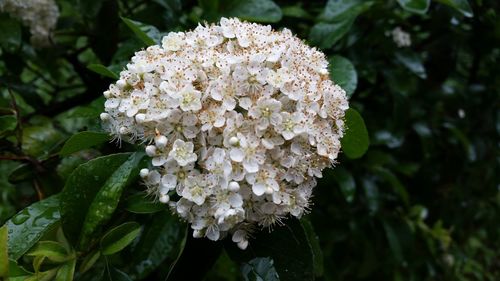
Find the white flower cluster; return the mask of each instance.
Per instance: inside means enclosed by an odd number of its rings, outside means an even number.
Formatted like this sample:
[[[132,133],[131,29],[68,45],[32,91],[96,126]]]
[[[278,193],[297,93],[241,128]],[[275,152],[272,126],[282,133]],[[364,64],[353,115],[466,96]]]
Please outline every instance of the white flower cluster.
[[[105,92],[105,112],[100,116],[112,134],[119,138],[147,141],[146,152],[151,158],[154,169],[140,171],[148,188],[164,203],[169,203],[173,211],[190,223],[196,237],[204,236],[216,241],[230,233],[240,248],[246,249],[250,232],[255,226],[268,227],[290,214],[299,217],[307,210],[312,190],[323,169],[332,165],[337,157],[344,126],[344,114],[348,107],[345,91],[329,79],[327,61],[323,53],[306,45],[287,29],[277,32],[266,26],[222,18],[219,25],[199,26],[192,31],[171,33],[164,37],[161,46],[155,45],[136,53],[125,70],[120,73],[120,79]]]
[[[31,41],[34,46],[39,46],[41,47],[49,45],[50,33],[55,28],[59,14],[59,10],[54,0],[0,0],[0,11],[7,12],[12,16],[19,19],[26,25],[30,27]]]
[[[392,37],[392,38],[395,43],[399,48],[403,47],[407,47],[411,46],[411,37],[409,33],[404,31],[399,27],[397,27],[393,29],[390,34]]]

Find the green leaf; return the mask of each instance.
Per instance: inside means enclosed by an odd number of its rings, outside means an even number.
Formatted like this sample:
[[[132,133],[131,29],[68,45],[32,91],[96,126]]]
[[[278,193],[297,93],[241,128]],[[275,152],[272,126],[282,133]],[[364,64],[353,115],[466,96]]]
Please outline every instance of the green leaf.
[[[280,8],[277,4],[270,0],[232,0],[230,1],[226,1],[222,4],[224,11],[223,9],[222,15],[230,17],[237,17],[245,20],[257,22],[276,22],[280,21],[282,17],[282,13]]]
[[[336,167],[333,171],[333,177],[339,186],[342,193],[347,202],[349,203],[353,202],[355,193],[356,191],[356,185],[353,177],[351,173],[345,169],[341,167]]]
[[[19,277],[21,280],[25,280],[26,276],[28,276],[32,274],[32,273],[28,271],[24,268],[22,266],[18,265],[16,261],[10,260],[9,261],[9,275],[10,279],[8,280],[12,280],[14,276],[15,277]]]
[[[34,203],[23,210],[10,219],[6,224],[9,230],[9,257],[16,261],[34,245],[43,235],[49,231],[59,222],[60,218],[59,208],[60,199],[60,195],[55,195],[44,200]]]
[[[441,3],[442,3],[451,7],[462,13],[464,16],[469,17],[473,17],[474,15],[469,3],[468,0],[434,0]]]
[[[35,176],[35,171],[33,170],[33,166],[30,164],[22,164],[17,167],[9,174],[8,179],[10,183],[18,183],[26,180],[33,179]]]
[[[402,252],[401,246],[397,234],[394,229],[390,224],[388,221],[382,221],[383,225],[389,245],[390,248],[393,253],[394,256],[397,261],[403,261],[404,259]]]
[[[183,250],[187,233],[186,229],[186,225],[179,221],[179,219],[171,214],[167,210],[154,215],[151,220],[146,225],[137,242],[133,247],[131,257],[132,260],[130,274],[133,279],[144,279],[159,266],[162,264],[168,265],[167,260],[172,263]]]
[[[5,225],[0,228],[0,279],[3,278],[7,278],[9,275],[9,267],[8,246],[8,227],[9,226]]]
[[[134,171],[138,169],[137,164],[142,155],[140,154],[122,153],[97,158],[89,161],[77,167],[70,176],[61,194],[61,207],[62,225],[65,233],[72,244],[76,245],[78,238],[88,240],[96,227],[107,221],[114,210],[124,187],[130,182],[135,179],[138,172]]]
[[[307,281],[314,280],[314,255],[306,233],[300,222],[296,219],[287,219],[283,226],[275,226],[272,232],[261,231],[255,235],[255,239],[251,239],[247,250],[243,251],[236,247],[232,241],[227,241],[226,249],[232,259],[243,263],[246,263],[256,257],[269,257],[273,259],[275,268],[281,280],[294,281]]]
[[[144,44],[148,46],[157,44],[160,40],[160,33],[156,27],[152,26],[136,21],[134,21],[124,17],[121,17],[122,20],[134,33]]]
[[[101,241],[101,251],[103,255],[111,255],[116,253],[122,250],[132,242],[140,233],[141,227],[138,223],[134,222],[127,222],[116,227],[107,232],[103,237]]]
[[[294,6],[289,6],[281,7],[282,12],[283,16],[288,17],[306,19],[311,19],[312,17],[305,9],[298,5],[292,5]]]
[[[28,278],[23,280],[24,281],[53,281],[55,276],[56,276],[58,268],[54,268],[43,272],[36,272],[35,274]]]
[[[406,10],[413,13],[421,14],[425,14],[427,11],[430,5],[430,0],[397,0],[401,7]]]
[[[173,264],[172,264],[167,276],[166,281],[189,280],[203,280],[211,268],[213,268],[221,255],[222,251],[222,243],[212,241],[208,239],[203,239],[193,238],[192,235],[187,235],[185,242],[181,250],[182,250]],[[196,271],[192,269],[196,267]]]
[[[409,207],[409,195],[406,189],[402,183],[399,180],[396,175],[395,175],[389,170],[381,167],[377,167],[376,169],[377,173],[383,177],[392,187],[393,189],[399,196],[402,200],[405,205]]]
[[[25,153],[32,156],[39,157],[45,156],[49,154],[59,143],[63,139],[63,135],[58,131],[54,127],[51,123],[47,123],[39,126],[35,126],[27,127],[23,129],[23,139],[22,148]]]
[[[241,269],[243,277],[245,281],[278,281],[280,280],[275,268],[274,267],[274,262],[272,258],[266,257],[258,257],[253,259],[247,263],[244,263]]]
[[[349,108],[346,112],[345,117],[345,121],[346,131],[341,141],[342,149],[346,156],[352,159],[357,159],[364,155],[368,149],[369,145],[369,139],[368,132],[365,125],[364,121],[360,114],[353,108]]]
[[[67,156],[73,153],[81,150],[90,148],[101,144],[105,142],[111,140],[108,133],[95,132],[89,131],[85,131],[83,132],[79,132],[70,137],[66,142],[59,153],[62,156]]]
[[[311,43],[320,47],[321,48],[326,49],[331,47],[345,35],[350,29],[355,19],[353,18],[348,18],[338,22],[333,23],[329,23],[321,22],[314,25],[311,30],[309,35],[309,39]]]
[[[68,260],[71,258],[65,247],[59,243],[54,241],[41,241],[35,245],[27,254],[28,256],[37,257],[44,257],[54,262],[60,263]]]
[[[130,212],[138,214],[144,214],[155,213],[166,209],[166,205],[159,202],[156,202],[151,198],[146,197],[146,194],[142,193],[137,193],[127,198],[125,204],[125,209]]]
[[[118,281],[130,281],[134,280],[132,279],[125,273],[117,269],[117,268],[112,267],[108,269],[108,274],[103,275],[107,277],[107,278],[101,280]]]
[[[426,71],[421,59],[416,53],[404,52],[396,52],[395,55],[396,59],[408,69],[419,77],[426,80],[427,76]]]
[[[111,78],[115,80],[118,80],[119,78],[119,74],[116,73],[109,68],[103,65],[99,64],[91,64],[87,66],[88,69],[103,76]]]
[[[316,277],[321,277],[324,272],[324,260],[323,253],[321,247],[319,238],[315,231],[313,226],[311,222],[306,218],[302,218],[300,221],[303,228],[306,234],[306,237],[311,247],[313,253],[313,257],[314,271]]]
[[[15,116],[11,115],[3,115],[5,116],[0,116],[0,134],[2,134],[8,131],[11,131],[15,129],[17,125],[17,119]]]
[[[55,279],[55,281],[70,281],[74,280],[74,274],[76,263],[76,259],[72,259],[60,267],[57,272]]]
[[[329,61],[329,66],[330,78],[343,89],[345,90],[348,97],[350,98],[354,92],[357,86],[358,80],[357,73],[353,65],[348,59],[337,55],[332,57]]]
[[[320,20],[327,21],[340,21],[357,17],[360,14],[367,10],[373,3],[372,1],[360,0],[329,0],[326,5],[324,10],[320,17]]]
[[[101,256],[101,252],[97,250],[94,251],[86,256],[82,262],[81,262],[79,270],[82,274],[86,272],[90,269],[91,269]]]
[[[127,161],[120,166],[111,176],[102,187],[96,195],[89,208],[83,225],[80,244],[80,248],[85,248],[93,235],[97,230],[109,220],[117,207],[124,188],[137,178],[139,170],[139,163],[144,156],[144,153],[133,153]]]
[[[21,27],[18,21],[9,17],[7,14],[0,14],[0,29],[2,32],[2,36],[0,36],[0,47],[5,48],[12,51],[19,47],[21,43],[22,35],[21,31]]]

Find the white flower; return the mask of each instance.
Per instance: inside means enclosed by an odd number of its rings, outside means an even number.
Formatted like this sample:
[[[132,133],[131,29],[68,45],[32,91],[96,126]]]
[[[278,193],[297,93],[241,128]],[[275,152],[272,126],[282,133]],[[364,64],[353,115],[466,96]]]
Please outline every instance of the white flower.
[[[116,139],[146,144],[145,151],[151,159],[152,168],[141,170],[140,174],[150,194],[155,195],[158,200],[169,205],[174,213],[191,224],[194,237],[206,237],[212,240],[219,240],[229,235],[241,249],[247,248],[254,226],[269,227],[290,215],[300,217],[308,210],[313,187],[325,168],[331,167],[338,155],[344,130],[344,115],[348,107],[345,91],[331,81],[328,75],[328,62],[323,53],[306,45],[287,29],[273,31],[271,27],[222,17],[219,25],[198,25],[193,31],[170,33],[164,37],[161,46],[155,45],[137,52],[125,69],[120,74],[120,79],[105,91],[104,113],[100,115],[104,125]]]
[[[398,47],[407,47],[411,46],[411,38],[410,34],[402,30],[401,27],[398,26],[391,31],[392,38]]]
[[[172,97],[177,98],[179,99],[180,107],[183,111],[197,111],[201,109],[202,108],[201,99],[201,95],[200,91],[196,90],[192,85],[187,85],[178,93],[172,95]]]
[[[282,119],[280,114],[281,106],[281,102],[274,99],[261,98],[257,102],[257,104],[248,110],[248,115],[253,118],[258,120],[256,128],[260,130],[264,130],[270,125],[276,125],[280,124]]]
[[[198,205],[202,205],[205,201],[206,197],[210,195],[211,191],[211,187],[207,185],[207,181],[201,176],[194,176],[187,178],[183,189],[180,195],[188,200],[193,202]]]
[[[165,50],[170,51],[175,51],[173,52],[180,50],[185,43],[184,39],[185,35],[183,32],[172,32],[167,35],[167,36],[163,37],[162,42],[162,46]]]
[[[230,150],[230,157],[232,161],[238,162],[242,162],[244,169],[249,173],[256,173],[259,169],[259,164],[263,163],[265,159],[263,154],[265,153],[263,148],[259,146],[259,140],[253,137],[249,137],[239,134],[238,133],[239,145]]]
[[[185,142],[182,140],[178,139],[174,142],[172,150],[169,152],[168,157],[173,159],[177,161],[177,163],[181,166],[185,166],[197,160],[197,156],[193,151],[194,146],[192,142]]]
[[[292,78],[288,72],[288,68],[282,67],[275,71],[270,71],[267,76],[267,82],[276,88],[277,88],[281,89],[284,85],[285,83],[289,82],[293,79]]]
[[[31,39],[32,44],[37,47],[47,47],[50,43],[51,32],[55,29],[59,14],[59,10],[55,0],[4,0],[0,2],[0,11],[9,13],[12,16],[21,20],[24,25],[28,25],[30,27]]]
[[[301,134],[304,130],[302,123],[304,119],[303,114],[299,112],[295,112],[291,114],[287,112],[282,112],[281,115],[282,122],[276,127],[276,131],[282,135],[285,140],[290,140],[296,136],[296,135]]]

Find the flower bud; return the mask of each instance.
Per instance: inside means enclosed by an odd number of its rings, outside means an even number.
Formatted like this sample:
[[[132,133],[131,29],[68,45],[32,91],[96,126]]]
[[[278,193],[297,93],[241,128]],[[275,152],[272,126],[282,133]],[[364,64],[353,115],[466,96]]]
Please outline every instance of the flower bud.
[[[229,139],[229,144],[233,146],[237,145],[239,143],[239,139],[236,137],[234,136]]]
[[[108,121],[110,119],[110,115],[107,113],[101,113],[100,115],[100,119],[103,121]]]
[[[129,133],[129,129],[126,127],[122,126],[121,128],[120,126],[119,133],[123,135],[123,134],[127,134]]]
[[[136,122],[140,124],[144,123],[146,118],[146,115],[142,113],[138,113],[140,114],[136,114],[135,117]]]
[[[123,89],[127,84],[125,80],[121,79],[117,80],[116,84],[118,88]]]
[[[231,181],[228,186],[228,189],[231,191],[235,192],[239,190],[240,188],[240,187],[239,183],[235,181]]]
[[[149,169],[145,168],[144,168],[140,170],[140,177],[144,179],[145,178],[149,175]]]
[[[156,146],[152,145],[150,145],[146,147],[145,151],[148,156],[153,157],[156,155]]]
[[[170,198],[168,194],[161,194],[159,197],[159,201],[164,204],[168,203],[170,200]]]
[[[163,135],[159,135],[154,138],[155,143],[158,148],[163,148],[167,145],[168,139]]]

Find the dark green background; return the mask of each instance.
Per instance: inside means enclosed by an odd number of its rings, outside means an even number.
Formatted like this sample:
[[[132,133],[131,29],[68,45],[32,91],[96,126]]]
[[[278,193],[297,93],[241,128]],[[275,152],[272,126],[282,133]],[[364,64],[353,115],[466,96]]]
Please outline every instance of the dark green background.
[[[356,153],[341,154],[335,169],[326,171],[315,190],[311,212],[301,226],[292,221],[289,231],[299,229],[309,235],[308,250],[278,245],[269,252],[256,250],[257,256],[270,255],[282,280],[320,280],[500,280],[499,110],[500,66],[500,2],[493,0],[400,0],[396,1],[332,0],[327,1],[215,0],[186,1],[176,0],[135,1],[119,0],[57,0],[61,15],[50,47],[40,49],[29,45],[29,29],[6,14],[0,15],[0,225],[20,210],[44,197],[61,192],[74,167],[98,156],[141,149],[130,145],[102,144],[103,135],[87,135],[76,147],[95,141],[98,146],[74,153],[57,154],[68,137],[80,131],[100,131],[99,114],[103,108],[102,93],[134,52],[159,39],[165,32],[191,29],[202,21],[215,22],[222,16],[238,16],[246,20],[267,23],[278,29],[287,27],[309,44],[321,48],[333,62],[332,77],[351,93],[350,106],[362,114],[371,141],[368,151],[359,158],[351,159]],[[88,275],[77,273],[82,261],[91,253],[79,250],[76,279],[80,280],[99,280],[101,272],[106,269],[103,280],[136,280],[149,276],[150,280],[163,280],[180,251],[184,228],[168,215],[158,211],[158,207],[144,202],[131,207],[125,198],[144,189],[136,180],[124,192],[112,220],[104,222],[91,239],[98,241],[106,231],[122,222],[133,220],[141,224],[142,234],[123,252],[98,260]],[[230,247],[188,238],[184,250],[171,276],[171,280],[260,280],[255,273],[261,270],[268,272],[264,280],[275,280],[269,258],[253,261]],[[399,49],[388,34],[398,26],[411,35],[412,46]],[[302,272],[305,276],[283,273],[283,263]],[[301,256],[312,248],[314,252],[314,275],[312,265]],[[31,272],[32,258],[24,257],[17,262]],[[147,270],[140,266],[141,256],[155,264]],[[121,20],[120,15],[143,24],[131,23],[132,30]],[[319,238],[319,245],[313,242],[312,227]],[[44,239],[54,240],[55,235],[48,230]],[[290,235],[281,228],[275,232],[285,236]],[[158,244],[150,244],[162,237],[168,237]],[[259,236],[254,244],[269,238]],[[143,210],[147,215],[131,211]],[[67,237],[71,242],[79,237]]]

